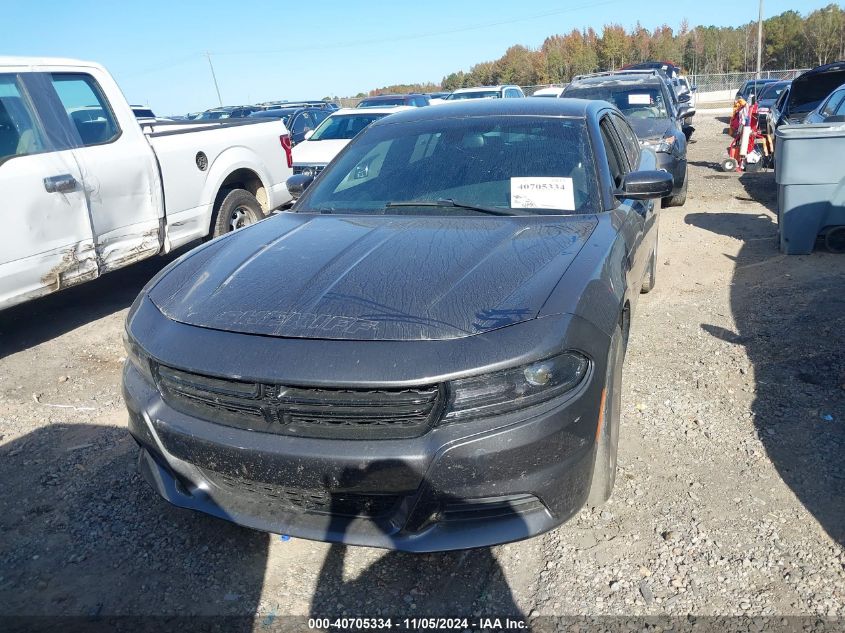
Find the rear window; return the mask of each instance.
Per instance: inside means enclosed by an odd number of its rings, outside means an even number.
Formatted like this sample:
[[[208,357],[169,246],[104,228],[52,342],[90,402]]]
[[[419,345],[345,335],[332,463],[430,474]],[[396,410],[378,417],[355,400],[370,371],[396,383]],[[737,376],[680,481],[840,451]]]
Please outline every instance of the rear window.
[[[501,98],[501,93],[497,90],[486,90],[482,91],[477,91],[457,93],[452,93],[444,98],[448,100],[464,100],[469,99],[492,98]]]
[[[385,107],[405,105],[406,101],[404,97],[399,97],[395,98],[382,99],[368,100],[364,100],[359,103],[357,107],[359,108],[376,107]]]
[[[606,84],[608,85],[593,85],[571,86],[564,91],[562,97],[595,100],[604,100],[614,105],[630,119],[643,118],[662,118],[669,117],[661,88],[655,84],[621,85]]]
[[[386,116],[386,113],[377,113],[363,114],[339,115],[331,116],[325,120],[317,127],[313,135],[310,137],[309,141],[334,140],[346,140],[351,139],[372,123],[377,120]]]
[[[451,118],[378,126],[368,130],[354,141],[307,191],[300,204],[299,211],[424,214],[473,213],[467,210],[429,205],[390,207],[389,203],[453,201],[457,203],[541,214],[595,213],[598,209],[596,179],[590,142],[583,119],[504,116],[461,119]]]

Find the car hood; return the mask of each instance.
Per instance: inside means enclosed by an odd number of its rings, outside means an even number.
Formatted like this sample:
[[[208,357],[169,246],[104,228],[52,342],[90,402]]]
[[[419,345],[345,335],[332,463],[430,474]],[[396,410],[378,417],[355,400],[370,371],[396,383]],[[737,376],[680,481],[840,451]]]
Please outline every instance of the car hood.
[[[804,73],[792,81],[791,87],[787,102],[787,111],[790,115],[810,112],[824,99],[839,86],[845,83],[845,61],[840,61],[818,67]]]
[[[598,223],[596,216],[544,217],[393,217],[312,215],[284,213],[209,244],[171,269],[149,292],[149,297],[166,317],[186,324],[241,333],[285,337],[360,340],[420,340],[461,338],[535,318],[562,276]]]
[[[319,140],[315,141],[307,140],[297,144],[292,151],[293,164],[326,164],[332,160],[350,141],[341,139],[342,140]]]
[[[668,118],[651,118],[641,119],[635,118],[633,119],[629,118],[628,121],[639,139],[650,139],[661,138],[668,135],[672,129],[672,120]]]

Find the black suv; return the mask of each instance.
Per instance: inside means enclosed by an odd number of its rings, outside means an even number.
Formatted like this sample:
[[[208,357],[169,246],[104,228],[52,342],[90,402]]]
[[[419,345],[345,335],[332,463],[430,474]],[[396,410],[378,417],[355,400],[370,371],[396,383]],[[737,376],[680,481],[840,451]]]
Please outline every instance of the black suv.
[[[641,146],[652,149],[656,153],[658,167],[674,176],[674,186],[672,195],[662,200],[662,207],[681,206],[685,203],[687,191],[687,139],[683,130],[682,119],[676,105],[676,96],[662,75],[656,71],[629,71],[601,73],[576,76],[561,94],[561,98],[575,98],[606,101],[614,105],[625,115],[638,137]]]
[[[361,108],[399,106],[406,106],[419,107],[428,106],[430,103],[429,96],[422,94],[401,94],[397,95],[379,95],[363,99],[356,107]]]

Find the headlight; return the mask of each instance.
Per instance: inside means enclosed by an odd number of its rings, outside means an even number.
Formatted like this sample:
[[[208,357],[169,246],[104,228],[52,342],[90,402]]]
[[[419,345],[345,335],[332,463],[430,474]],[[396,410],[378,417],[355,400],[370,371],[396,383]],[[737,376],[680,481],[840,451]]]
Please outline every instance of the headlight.
[[[665,153],[669,153],[671,152],[675,142],[675,136],[669,136],[659,139],[647,139],[640,142],[641,146],[651,148],[656,152]]]
[[[444,422],[462,421],[479,417],[497,415],[521,409],[550,400],[572,390],[580,384],[587,372],[590,363],[585,357],[575,352],[567,352],[548,359],[508,370],[453,381],[448,384],[448,404]]]
[[[123,340],[127,355],[127,362],[131,363],[143,377],[152,384],[155,384],[152,373],[151,358],[134,340],[124,328],[123,336]]]

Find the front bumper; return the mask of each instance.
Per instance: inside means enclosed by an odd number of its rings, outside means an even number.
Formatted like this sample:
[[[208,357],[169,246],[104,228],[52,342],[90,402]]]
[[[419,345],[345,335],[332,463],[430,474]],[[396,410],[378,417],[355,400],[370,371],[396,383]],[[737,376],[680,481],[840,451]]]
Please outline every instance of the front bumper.
[[[419,437],[365,441],[300,437],[244,430],[189,416],[170,408],[154,385],[127,362],[122,389],[129,413],[129,431],[141,447],[140,470],[155,490],[174,505],[200,511],[259,530],[317,540],[421,552],[471,548],[513,541],[546,532],[570,518],[586,501],[592,477],[598,409],[605,367],[595,361],[583,383],[564,399],[494,418],[440,425]]]
[[[317,540],[422,552],[470,548],[518,540],[547,531],[568,519],[584,505],[591,481],[597,416],[595,389],[588,385],[564,404],[544,410],[527,420],[502,419],[494,430],[478,433],[478,424],[460,423],[443,432],[438,428],[419,438],[363,442],[282,436],[237,429],[183,415],[169,407],[129,363],[124,371],[124,395],[129,411],[129,431],[141,447],[140,468],[147,481],[164,498],[177,506],[197,510],[256,529]],[[372,513],[357,515],[343,510],[351,499],[372,499]],[[311,503],[299,503],[305,495]]]

